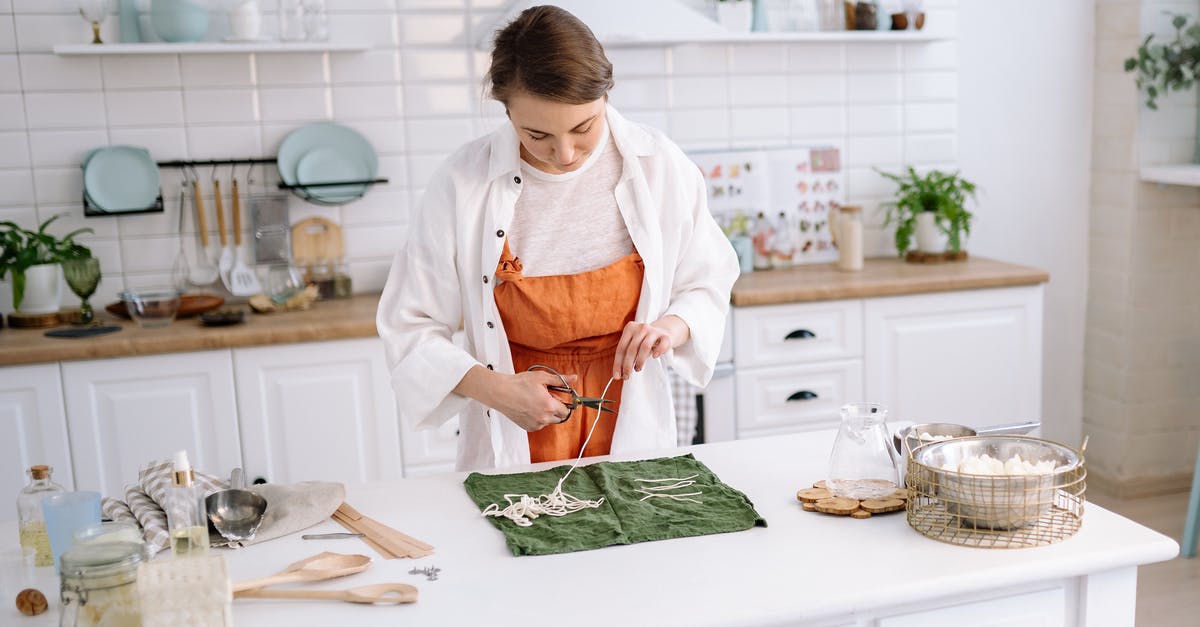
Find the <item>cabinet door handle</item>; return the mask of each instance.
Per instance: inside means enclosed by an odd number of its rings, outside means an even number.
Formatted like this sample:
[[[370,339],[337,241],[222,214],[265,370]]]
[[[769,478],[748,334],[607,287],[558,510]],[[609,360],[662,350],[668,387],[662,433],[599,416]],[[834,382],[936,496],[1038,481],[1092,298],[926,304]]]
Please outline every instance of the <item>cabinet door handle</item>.
[[[787,399],[788,402],[813,400],[818,398],[817,394],[808,390],[802,390],[792,393]]]
[[[816,338],[816,334],[807,329],[797,329],[790,332],[785,336],[785,340],[806,339],[812,339]]]

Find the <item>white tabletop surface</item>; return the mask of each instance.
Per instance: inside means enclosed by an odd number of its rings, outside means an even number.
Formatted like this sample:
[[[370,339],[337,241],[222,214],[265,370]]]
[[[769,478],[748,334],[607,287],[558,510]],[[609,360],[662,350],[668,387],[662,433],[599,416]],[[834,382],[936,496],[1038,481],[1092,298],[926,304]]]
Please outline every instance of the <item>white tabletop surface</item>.
[[[573,625],[648,624],[659,625],[751,625],[799,621],[872,610],[1171,559],[1179,550],[1174,540],[1089,503],[1080,533],[1054,546],[1011,550],[965,548],[926,539],[908,526],[903,512],[860,520],[802,512],[794,493],[823,477],[834,434],[830,431],[711,444],[623,459],[692,452],[728,484],[746,493],[770,526],[733,533],[646,543],[550,556],[512,557],[500,532],[482,518],[462,487],[463,473],[347,487],[347,501],[360,511],[434,546],[435,555],[418,560],[382,560],[360,540],[304,541],[297,534],[238,551],[226,551],[234,580],[270,575],[292,562],[324,550],[372,555],[376,561],[365,573],[310,586],[333,589],[383,582],[408,582],[420,588],[420,601],[407,607],[361,606],[329,601],[236,599],[233,613],[238,627],[261,625],[532,625],[567,619]],[[40,620],[19,619],[6,586],[0,624],[53,625],[56,605]],[[0,523],[0,551],[16,546],[15,522]],[[437,582],[407,573],[412,567],[431,565],[443,569]],[[39,574],[42,590],[57,597],[57,583],[44,567]],[[334,522],[314,526],[309,532],[341,531]]]

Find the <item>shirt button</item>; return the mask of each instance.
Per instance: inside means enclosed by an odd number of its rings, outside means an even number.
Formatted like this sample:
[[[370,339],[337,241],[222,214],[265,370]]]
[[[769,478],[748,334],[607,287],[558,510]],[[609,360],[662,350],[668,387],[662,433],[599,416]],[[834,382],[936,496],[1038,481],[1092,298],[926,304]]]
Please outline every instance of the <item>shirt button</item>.
[[[489,320],[486,324],[486,326],[490,329],[494,328],[494,323],[490,321]]]
[[[503,238],[505,234],[504,230],[501,229],[496,231],[496,236],[499,238]]]
[[[514,178],[514,182],[517,184],[519,184],[521,183],[521,179],[519,176],[515,176]]]
[[[494,368],[492,364],[487,364],[487,366],[486,366],[488,370],[494,370]]]
[[[488,276],[484,275],[482,278],[483,283],[485,284],[489,283],[489,279]]]

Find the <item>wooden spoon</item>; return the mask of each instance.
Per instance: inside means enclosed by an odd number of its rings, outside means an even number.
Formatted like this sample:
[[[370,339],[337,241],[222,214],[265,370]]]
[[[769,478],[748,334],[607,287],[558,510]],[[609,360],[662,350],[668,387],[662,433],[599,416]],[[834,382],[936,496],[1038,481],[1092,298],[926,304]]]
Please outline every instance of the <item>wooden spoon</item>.
[[[416,587],[402,583],[386,583],[363,586],[344,590],[310,590],[296,589],[292,590],[262,589],[247,590],[234,594],[238,598],[320,599],[339,600],[353,603],[374,604],[378,603],[389,604],[411,603],[417,601],[418,591]]]
[[[324,552],[289,565],[285,570],[275,575],[235,583],[232,589],[234,593],[285,583],[304,581],[315,581],[341,577],[361,572],[370,566],[371,560],[368,556],[355,554],[351,555]]]

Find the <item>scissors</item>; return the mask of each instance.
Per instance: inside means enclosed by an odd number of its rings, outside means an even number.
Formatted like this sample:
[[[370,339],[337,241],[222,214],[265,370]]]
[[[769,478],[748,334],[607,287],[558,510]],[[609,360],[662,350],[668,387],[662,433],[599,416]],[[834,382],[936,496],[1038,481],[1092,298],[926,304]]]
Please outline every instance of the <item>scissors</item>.
[[[571,398],[571,403],[564,403],[568,408],[570,412],[564,422],[569,419],[575,408],[582,406],[588,407],[599,412],[617,413],[615,411],[604,406],[604,403],[614,403],[609,399],[593,397],[581,397],[574,388],[567,384],[565,377],[556,370],[548,366],[540,364],[533,364],[526,371],[542,370],[557,376],[562,382],[563,386],[547,386],[548,390],[569,394]]]

